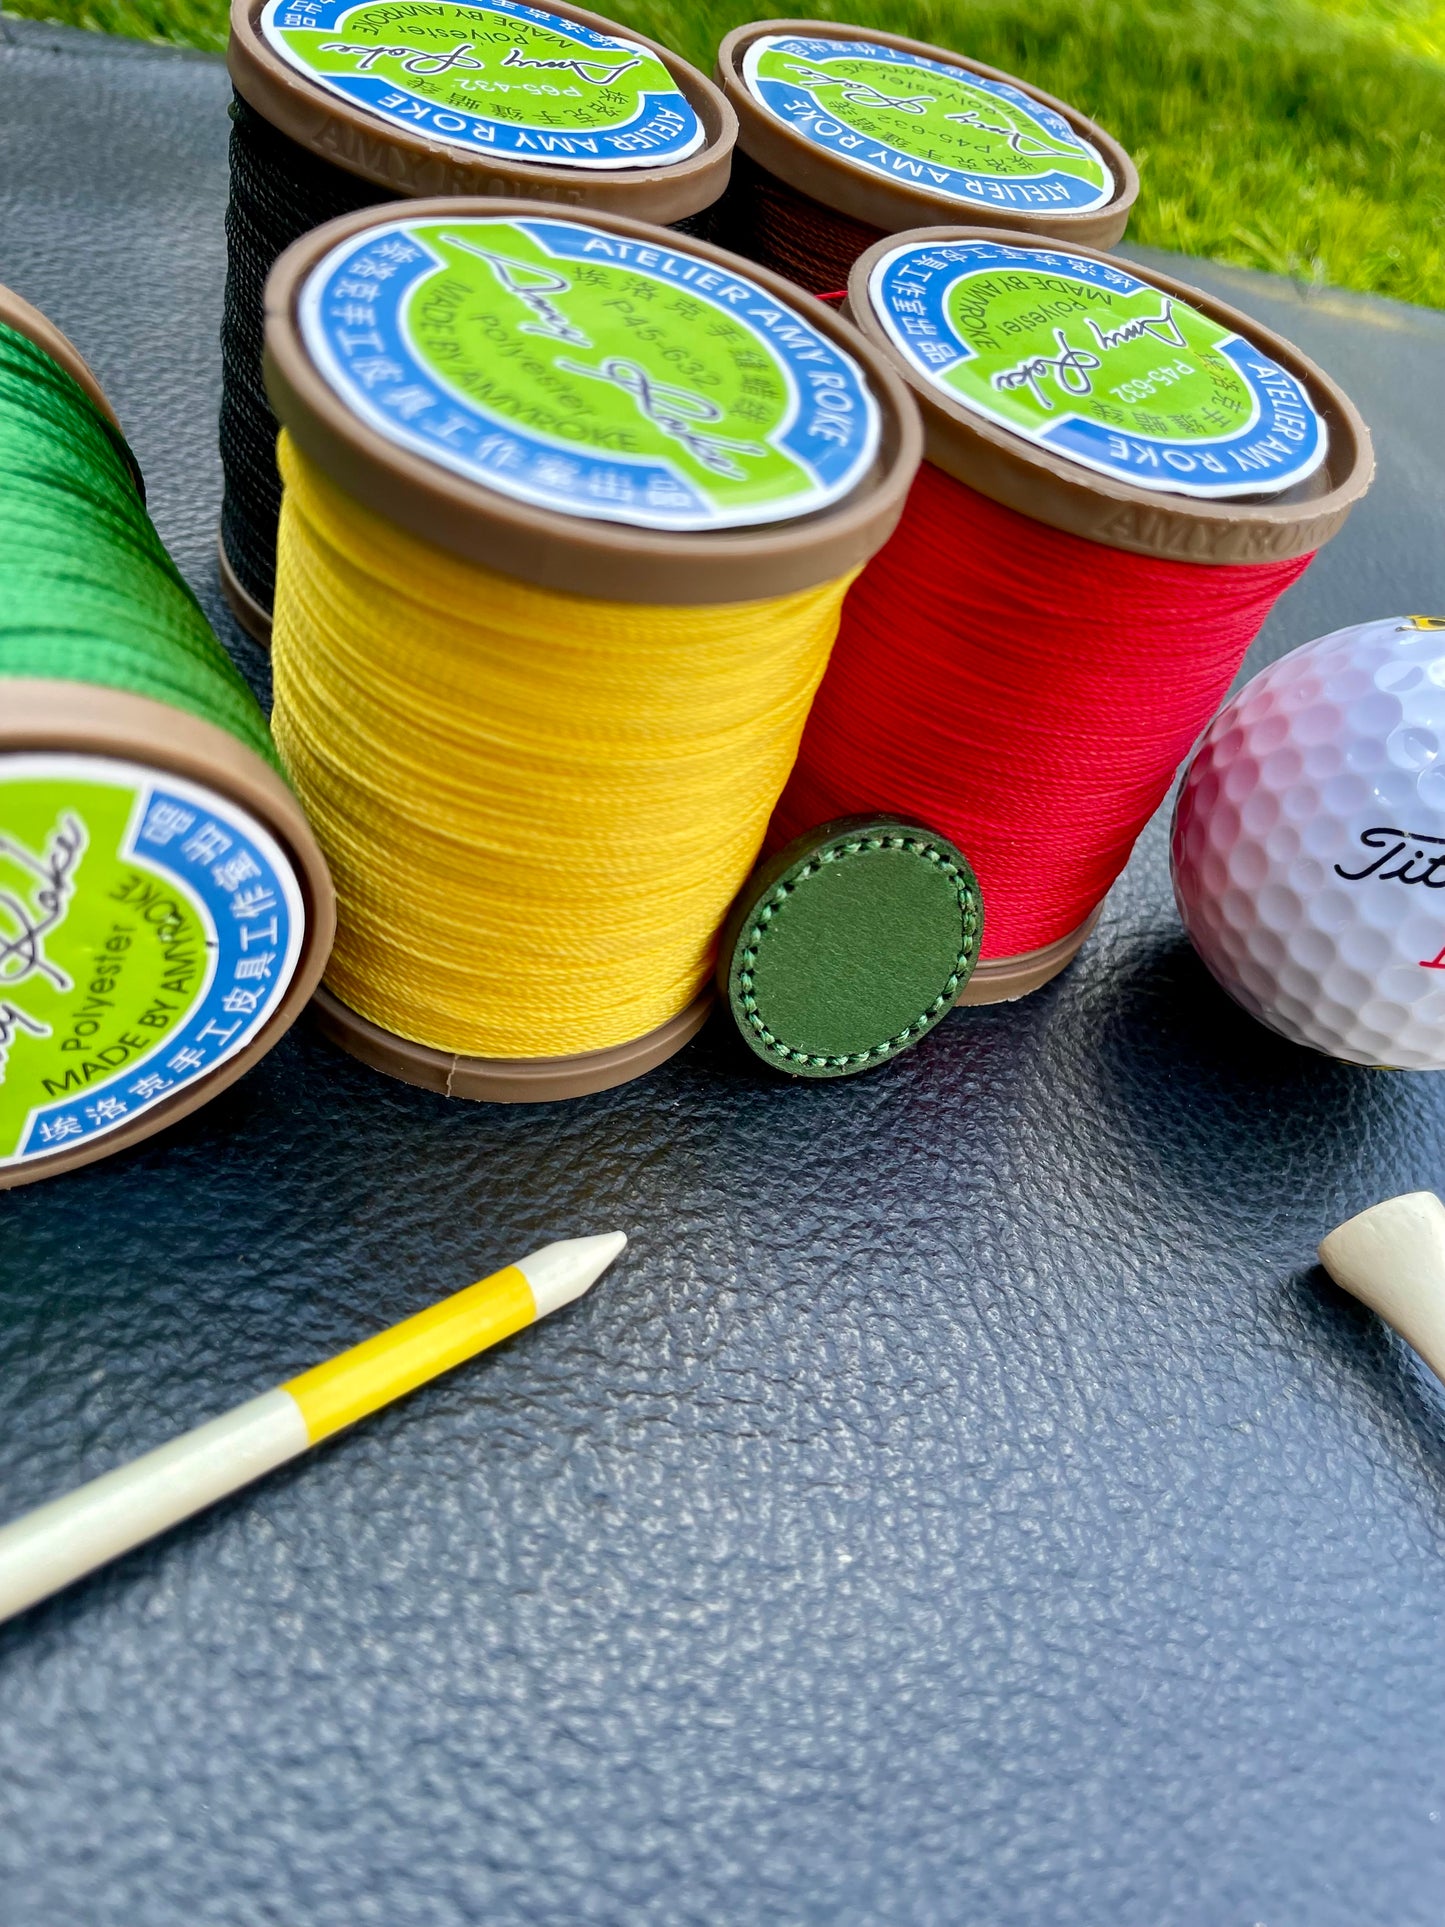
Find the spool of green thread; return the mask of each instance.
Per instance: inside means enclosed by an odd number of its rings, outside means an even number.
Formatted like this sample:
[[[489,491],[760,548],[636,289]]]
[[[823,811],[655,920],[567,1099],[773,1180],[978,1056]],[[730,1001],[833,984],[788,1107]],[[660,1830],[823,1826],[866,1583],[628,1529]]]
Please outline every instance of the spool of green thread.
[[[29,1181],[120,1150],[211,1098],[274,1044],[309,997],[328,954],[335,915],[326,867],[298,806],[279,774],[264,717],[164,548],[145,511],[136,465],[96,380],[69,342],[29,305],[0,289],[0,1057],[0,1188]]]

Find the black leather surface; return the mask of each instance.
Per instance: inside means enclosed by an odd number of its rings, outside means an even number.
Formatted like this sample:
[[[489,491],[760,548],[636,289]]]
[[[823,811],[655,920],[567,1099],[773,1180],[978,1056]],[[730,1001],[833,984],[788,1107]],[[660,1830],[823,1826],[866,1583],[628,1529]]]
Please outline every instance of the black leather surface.
[[[0,1515],[18,1512],[556,1235],[622,1225],[633,1251],[587,1302],[0,1632],[0,1922],[5,1927],[693,1927],[1428,1927],[1445,1915],[1445,1392],[1310,1265],[1318,1235],[1380,1194],[1445,1182],[1445,1082],[1336,1066],[1277,1041],[1227,1004],[1181,941],[1156,822],[1079,965],[1023,1006],[957,1015],[891,1071],[834,1088],[772,1082],[717,1030],[633,1088],[540,1113],[455,1105],[373,1076],[303,1028],[229,1095],[134,1153],[0,1199]],[[216,609],[214,423],[227,89],[217,64],[6,26],[0,54],[0,274],[72,332],[109,387],[146,468],[160,528]],[[1333,298],[1304,301],[1277,281],[1199,269],[1339,374],[1378,432],[1379,487],[1276,618],[1255,660],[1349,619],[1445,605],[1440,437],[1445,318]]]

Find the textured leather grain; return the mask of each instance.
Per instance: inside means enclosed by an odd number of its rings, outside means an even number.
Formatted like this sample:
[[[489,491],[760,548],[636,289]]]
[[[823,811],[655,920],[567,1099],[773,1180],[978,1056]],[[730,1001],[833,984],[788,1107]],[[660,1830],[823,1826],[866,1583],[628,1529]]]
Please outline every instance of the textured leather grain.
[[[137,1151],[0,1201],[0,1514],[9,1515],[253,1393],[554,1235],[621,1226],[633,1249],[588,1300],[0,1632],[0,1924],[19,1927],[1131,1927],[1437,1927],[1445,1910],[1445,1393],[1385,1331],[1310,1268],[1318,1235],[1380,1194],[1445,1183],[1443,1080],[1338,1067],[1273,1039],[1227,1003],[1182,943],[1156,822],[1076,967],[1024,1005],[958,1012],[893,1068],[839,1087],[776,1082],[718,1027],[641,1084],[540,1112],[454,1104],[370,1074],[304,1026],[233,1091]],[[219,618],[213,551],[227,83],[218,63],[4,25],[0,57],[0,277],[51,313],[91,358],[135,440],[162,531]],[[1439,513],[1445,320],[1200,267],[1198,276],[1297,340],[1343,380],[1378,433],[1379,486],[1272,623],[1255,662],[1328,627],[1388,611],[1445,608]],[[261,656],[227,624],[238,658],[259,678]]]

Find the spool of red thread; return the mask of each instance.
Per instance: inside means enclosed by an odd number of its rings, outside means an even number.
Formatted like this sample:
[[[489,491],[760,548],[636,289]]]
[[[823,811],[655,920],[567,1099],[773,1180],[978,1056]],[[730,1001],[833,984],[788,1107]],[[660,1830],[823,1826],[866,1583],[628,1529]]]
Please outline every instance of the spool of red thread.
[[[1117,141],[1078,111],[1026,83],[950,51],[875,28],[804,20],[767,20],[735,28],[720,45],[716,79],[739,120],[737,164],[721,213],[731,247],[821,295],[843,289],[854,260],[881,236],[930,224],[966,220],[1107,247],[1120,240],[1139,187],[1134,163]]]
[[[851,272],[848,307],[861,330],[890,354],[923,408],[927,456],[896,533],[855,586],[769,840],[775,846],[828,818],[886,809],[926,823],[968,852],[986,909],[981,960],[961,1001],[980,1004],[1026,995],[1070,962],[1189,747],[1222,698],[1272,604],[1344,521],[1373,474],[1368,432],[1347,396],[1298,349],[1206,294],[1091,249],[969,227],[899,235],[870,247]]]

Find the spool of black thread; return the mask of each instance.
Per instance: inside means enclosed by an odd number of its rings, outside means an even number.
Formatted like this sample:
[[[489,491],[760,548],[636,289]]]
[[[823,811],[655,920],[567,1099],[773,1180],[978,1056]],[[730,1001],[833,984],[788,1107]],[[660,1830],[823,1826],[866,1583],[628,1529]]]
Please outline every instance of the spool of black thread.
[[[707,237],[712,210],[727,187],[737,120],[719,90],[678,55],[563,0],[550,0],[546,15],[510,0],[412,0],[400,21],[394,4],[348,6],[345,0],[233,0],[228,62],[233,83],[220,446],[226,484],[219,541],[222,582],[239,620],[258,641],[269,642],[280,484],[275,465],[276,422],[266,397],[262,366],[263,288],[273,262],[299,237],[332,218],[378,203],[443,194],[518,197],[616,212]],[[623,132],[568,129],[568,109],[597,117],[611,71],[626,64],[644,94]],[[464,81],[484,104],[506,94],[494,117],[454,111]],[[416,75],[393,86],[386,81],[409,58]],[[550,119],[551,133],[532,129],[518,114]],[[478,126],[494,130],[498,146],[478,146]]]

